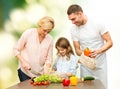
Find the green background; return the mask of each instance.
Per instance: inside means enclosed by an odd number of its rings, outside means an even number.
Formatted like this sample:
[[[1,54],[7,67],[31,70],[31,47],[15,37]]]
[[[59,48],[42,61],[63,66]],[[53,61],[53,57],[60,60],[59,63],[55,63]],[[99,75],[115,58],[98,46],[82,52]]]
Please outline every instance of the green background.
[[[120,89],[119,80],[120,82],[120,70],[119,72],[120,64],[120,55],[119,57],[120,51],[119,53],[120,47],[120,41],[119,37],[120,31],[120,24],[119,26],[120,20],[120,9],[119,0],[0,0],[0,89],[5,89],[19,82],[17,74],[17,70],[18,60],[14,57],[12,47],[13,49],[13,46],[19,38],[23,31],[24,31],[28,28],[35,27],[37,27],[37,22],[41,17],[46,16],[50,16],[54,18],[55,20],[55,27],[51,33],[50,33],[54,38],[55,42],[58,37],[63,36],[67,37],[70,41],[71,43],[70,33],[69,35],[69,30],[71,26],[71,22],[69,21],[67,16],[66,11],[69,5],[74,4],[74,3],[79,4],[83,7],[84,13],[88,15],[97,21],[99,20],[101,21],[109,27],[108,29],[110,33],[113,40],[113,47],[109,50],[107,51],[108,63],[108,89]],[[79,78],[80,74],[79,67],[77,71],[77,75]],[[54,48],[54,55],[56,51]]]

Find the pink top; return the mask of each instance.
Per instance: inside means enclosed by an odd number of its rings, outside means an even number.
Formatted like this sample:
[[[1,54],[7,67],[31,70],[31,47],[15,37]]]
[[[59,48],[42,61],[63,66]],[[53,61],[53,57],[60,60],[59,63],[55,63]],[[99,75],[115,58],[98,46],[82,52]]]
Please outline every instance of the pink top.
[[[38,33],[36,28],[31,28],[33,29],[29,29],[24,32],[19,40],[16,44],[13,49],[14,53],[15,56],[19,54],[21,54],[21,55],[30,65],[33,70],[42,74],[43,73],[43,69],[45,64],[50,63],[50,64],[52,63],[53,47],[53,40],[52,35],[51,37],[48,33],[42,42],[40,44],[39,40]],[[36,76],[33,74],[29,71],[24,70],[21,66],[20,62],[19,60],[19,64],[18,68],[21,68],[23,72],[29,76]]]

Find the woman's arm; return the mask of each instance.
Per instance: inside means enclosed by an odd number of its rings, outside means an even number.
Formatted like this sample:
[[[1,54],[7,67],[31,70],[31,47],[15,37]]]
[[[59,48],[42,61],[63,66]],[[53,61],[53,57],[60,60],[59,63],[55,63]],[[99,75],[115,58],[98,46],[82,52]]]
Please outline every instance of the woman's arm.
[[[19,59],[22,65],[22,66],[25,70],[29,70],[31,67],[30,66],[20,54],[19,53],[16,57]]]
[[[46,60],[44,68],[44,73],[49,73],[49,68],[50,70],[53,60],[53,40],[52,40],[50,45],[49,48]]]
[[[23,68],[26,69],[30,69],[30,66],[21,55],[21,51],[24,49],[25,45],[26,45],[28,32],[27,31],[23,33],[18,41],[13,48],[13,52],[14,54],[21,63]],[[29,37],[29,36],[28,35],[28,37]]]

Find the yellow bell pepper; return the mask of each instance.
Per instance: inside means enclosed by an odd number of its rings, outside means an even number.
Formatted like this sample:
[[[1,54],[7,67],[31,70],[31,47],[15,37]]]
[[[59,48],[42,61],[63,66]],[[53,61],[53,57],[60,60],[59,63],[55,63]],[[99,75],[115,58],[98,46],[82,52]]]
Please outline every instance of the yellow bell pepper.
[[[71,76],[70,79],[70,84],[76,86],[78,83],[78,77],[76,76]]]

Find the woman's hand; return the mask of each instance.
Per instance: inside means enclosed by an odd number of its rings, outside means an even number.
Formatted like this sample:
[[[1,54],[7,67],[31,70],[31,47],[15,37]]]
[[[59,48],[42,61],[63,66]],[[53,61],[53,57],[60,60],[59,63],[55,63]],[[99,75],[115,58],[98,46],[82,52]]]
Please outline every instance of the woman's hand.
[[[44,68],[44,74],[49,74],[50,72],[49,73],[49,68]]]
[[[22,62],[22,66],[25,70],[29,70],[31,68],[29,64],[25,61]]]
[[[25,70],[29,70],[31,68],[28,62],[19,54],[15,57],[17,57],[19,59],[22,65],[22,66]]]
[[[50,64],[46,64],[44,67],[44,74],[49,74],[51,65]]]

